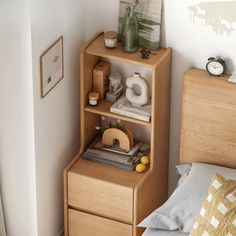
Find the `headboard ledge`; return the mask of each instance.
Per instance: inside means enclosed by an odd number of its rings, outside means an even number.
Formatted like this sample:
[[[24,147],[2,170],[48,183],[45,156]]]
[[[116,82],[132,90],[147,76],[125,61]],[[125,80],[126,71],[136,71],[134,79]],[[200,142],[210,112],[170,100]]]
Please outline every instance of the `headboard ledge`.
[[[180,140],[180,163],[186,163],[201,162],[236,168],[236,84],[227,83],[228,76],[218,77],[209,76],[207,71],[191,68],[184,74],[184,86],[182,100],[182,114]]]

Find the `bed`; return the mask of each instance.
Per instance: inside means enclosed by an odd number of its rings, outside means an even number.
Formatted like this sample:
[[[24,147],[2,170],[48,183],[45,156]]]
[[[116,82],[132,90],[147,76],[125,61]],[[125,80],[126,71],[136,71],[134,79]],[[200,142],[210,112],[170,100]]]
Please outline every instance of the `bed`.
[[[180,142],[180,164],[177,168],[178,172],[181,177],[178,186],[174,192],[164,205],[157,209],[141,222],[138,226],[146,228],[142,236],[185,236],[190,234],[192,228],[196,226],[194,222],[208,193],[208,189],[215,174],[219,174],[228,179],[236,180],[236,84],[227,83],[228,76],[218,77],[209,76],[206,71],[190,68],[184,75],[184,86],[182,100],[182,112]]]
[[[184,233],[179,231],[169,231],[154,229],[146,229],[144,233],[143,232],[143,236],[186,236],[190,235],[188,233]]]

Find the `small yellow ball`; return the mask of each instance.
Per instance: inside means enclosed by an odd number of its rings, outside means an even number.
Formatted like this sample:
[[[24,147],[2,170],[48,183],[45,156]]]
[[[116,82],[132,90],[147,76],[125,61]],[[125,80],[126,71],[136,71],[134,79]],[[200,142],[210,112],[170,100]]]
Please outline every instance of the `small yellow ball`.
[[[150,163],[150,158],[147,156],[142,156],[140,161],[141,161],[142,164],[147,165]]]
[[[136,167],[136,172],[141,173],[145,171],[146,167],[144,164],[138,164]]]

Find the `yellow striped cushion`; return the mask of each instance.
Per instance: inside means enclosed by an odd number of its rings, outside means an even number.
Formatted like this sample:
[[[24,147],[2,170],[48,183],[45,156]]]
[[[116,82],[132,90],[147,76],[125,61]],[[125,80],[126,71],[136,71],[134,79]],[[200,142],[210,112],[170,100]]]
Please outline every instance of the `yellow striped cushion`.
[[[199,214],[196,219],[195,223],[192,229],[190,236],[236,236],[236,181],[232,180],[227,180],[220,175],[216,174],[213,178],[208,191],[208,195],[206,199],[203,204]]]

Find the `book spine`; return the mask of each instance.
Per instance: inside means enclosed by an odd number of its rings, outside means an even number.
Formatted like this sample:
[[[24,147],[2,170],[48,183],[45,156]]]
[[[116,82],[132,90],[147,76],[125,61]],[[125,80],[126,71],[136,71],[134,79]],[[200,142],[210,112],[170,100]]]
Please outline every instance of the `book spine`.
[[[87,151],[86,149],[85,155],[90,155],[95,157],[99,157],[109,160],[115,161],[121,163],[127,163],[125,164],[129,163],[132,157],[133,156],[127,156],[120,154],[112,153],[105,151],[89,149]]]
[[[85,156],[84,154],[83,158],[89,160],[94,161],[99,163],[111,165],[111,166],[116,167],[118,168],[127,170],[132,171],[134,170],[134,165],[128,165],[115,162],[101,158],[89,156]]]
[[[121,115],[126,116],[137,119],[149,122],[150,121],[150,117],[149,116],[145,116],[137,114],[134,114],[127,111],[122,111],[118,109],[111,107],[110,110],[111,112],[116,113]]]

